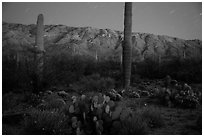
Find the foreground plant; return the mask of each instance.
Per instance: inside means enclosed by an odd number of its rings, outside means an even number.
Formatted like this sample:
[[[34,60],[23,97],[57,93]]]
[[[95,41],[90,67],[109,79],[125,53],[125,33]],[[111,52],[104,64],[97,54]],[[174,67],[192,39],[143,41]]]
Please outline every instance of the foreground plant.
[[[57,111],[47,111],[49,110],[42,111],[35,109],[33,109],[25,119],[24,130],[24,134],[33,135],[47,135],[64,134],[71,134],[71,129],[69,125],[68,126],[69,118],[62,113],[61,113]]]

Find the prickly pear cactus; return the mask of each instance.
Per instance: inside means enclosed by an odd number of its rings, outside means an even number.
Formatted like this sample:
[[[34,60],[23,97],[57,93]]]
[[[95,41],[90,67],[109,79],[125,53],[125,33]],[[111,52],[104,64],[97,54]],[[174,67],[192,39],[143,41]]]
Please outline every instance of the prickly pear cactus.
[[[108,103],[110,101],[110,97],[109,96],[105,96],[104,98],[106,103]]]
[[[129,118],[130,116],[130,111],[132,110],[127,109],[110,99],[110,97],[102,94],[98,94],[94,96],[89,97],[85,95],[77,96],[72,96],[72,101],[70,98],[69,102],[64,102],[62,98],[63,97],[55,98],[59,96],[57,96],[53,93],[49,96],[53,97],[51,99],[54,100],[52,99],[59,101],[61,106],[63,105],[62,109],[58,111],[65,113],[64,114],[69,118],[70,129],[73,135],[74,134],[80,135],[85,134],[99,134],[99,135],[103,134],[110,133],[110,130],[115,132],[111,132],[111,133],[118,134],[120,130],[121,126],[121,121]],[[49,98],[45,100],[48,101],[50,100]]]
[[[102,120],[98,120],[97,122],[96,120],[96,133],[99,135],[101,135],[103,131],[103,121]]]
[[[94,103],[98,103],[99,98],[97,97],[99,96],[94,96],[93,99],[92,99]]]
[[[98,99],[98,103],[101,104],[104,102],[104,99],[102,94],[100,93],[99,92]]]
[[[89,111],[89,107],[87,99],[85,95],[82,95],[80,101],[78,103],[79,108],[81,113],[83,113],[87,114]]]
[[[111,106],[107,105],[105,107],[105,113],[109,114],[110,112],[110,107]]]
[[[77,117],[72,117],[71,120],[72,124],[72,128],[77,128],[78,120],[77,122]]]
[[[69,113],[71,113],[71,114],[75,112],[74,109],[74,105],[70,105],[69,109]]]
[[[98,108],[97,111],[98,120],[99,119],[103,118],[102,117],[102,115],[103,111],[102,108]]]
[[[112,101],[110,101],[107,103],[110,107],[110,110],[113,111],[115,107],[115,105],[114,101],[110,100]]]

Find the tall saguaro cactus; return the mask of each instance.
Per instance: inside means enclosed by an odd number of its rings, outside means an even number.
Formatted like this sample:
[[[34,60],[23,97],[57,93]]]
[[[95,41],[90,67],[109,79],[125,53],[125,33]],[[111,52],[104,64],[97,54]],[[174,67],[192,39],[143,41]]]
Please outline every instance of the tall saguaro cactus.
[[[35,67],[35,72],[34,87],[34,91],[37,92],[39,91],[39,89],[41,86],[42,81],[43,77],[43,66],[44,60],[43,62],[44,46],[44,42],[43,38],[44,34],[44,28],[43,21],[44,23],[43,14],[39,14],[37,20],[37,28],[35,42],[35,53],[34,57]]]
[[[131,2],[127,2],[125,3],[124,18],[124,33],[123,50],[123,86],[124,88],[128,88],[130,85],[131,70],[132,58],[131,60],[132,56],[132,45],[131,47],[132,43],[132,4]]]
[[[44,32],[44,21],[43,14],[39,14],[37,20],[37,28],[36,37],[35,41],[36,39],[35,43],[36,41],[36,45],[38,49],[38,50],[43,51],[44,51],[44,42],[43,38]]]

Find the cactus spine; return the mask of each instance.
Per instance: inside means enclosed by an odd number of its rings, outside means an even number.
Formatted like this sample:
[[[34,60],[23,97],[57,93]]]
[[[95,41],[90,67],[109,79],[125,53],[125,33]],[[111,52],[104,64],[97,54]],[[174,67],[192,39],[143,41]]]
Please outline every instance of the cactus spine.
[[[132,34],[131,36],[132,30],[132,4],[131,2],[127,2],[125,3],[124,20],[124,34],[123,51],[123,86],[124,88],[128,88],[130,85],[131,69],[131,64],[132,62],[131,57],[132,59],[132,51],[131,47],[132,49],[131,43],[132,45]]]

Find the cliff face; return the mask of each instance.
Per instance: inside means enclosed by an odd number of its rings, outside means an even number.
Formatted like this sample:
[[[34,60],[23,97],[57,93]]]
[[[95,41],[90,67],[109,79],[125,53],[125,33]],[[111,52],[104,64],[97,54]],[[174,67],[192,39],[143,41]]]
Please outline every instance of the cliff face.
[[[123,33],[119,31],[116,31],[108,29],[100,29],[88,27],[70,27],[62,25],[45,25],[44,30],[44,39],[46,54],[52,54],[64,52],[68,54],[77,55],[81,55],[90,56],[100,61],[101,60],[112,59],[120,62],[122,50],[121,44],[123,37]],[[163,61],[170,60],[176,58],[185,59],[191,58],[198,59],[202,59],[202,41],[198,40],[185,40],[177,38],[166,36],[156,35],[144,33],[132,33],[132,35],[136,37],[136,41],[133,45],[133,61],[142,61],[148,58],[157,61]],[[3,22],[2,29],[2,45],[3,55],[7,55],[13,53],[26,53],[32,48],[35,43],[36,25],[27,25],[8,23]]]

